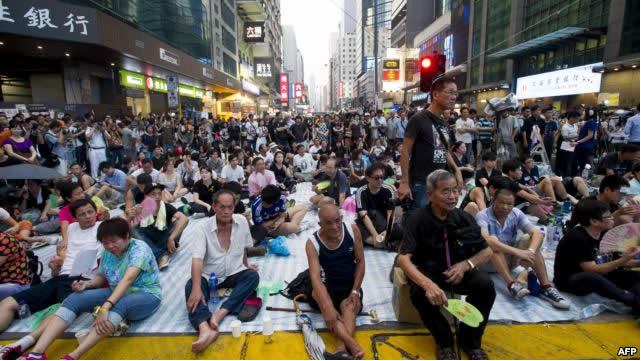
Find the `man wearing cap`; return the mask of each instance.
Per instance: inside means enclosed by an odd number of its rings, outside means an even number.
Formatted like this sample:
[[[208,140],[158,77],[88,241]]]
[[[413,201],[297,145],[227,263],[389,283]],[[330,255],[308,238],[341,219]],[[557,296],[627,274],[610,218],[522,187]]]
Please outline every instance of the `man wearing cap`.
[[[178,246],[178,241],[183,231],[186,227],[189,221],[187,217],[170,204],[162,201],[162,192],[166,186],[156,183],[150,183],[145,186],[144,190],[145,196],[155,200],[157,206],[154,214],[143,219],[134,229],[133,234],[135,238],[145,241],[151,248],[158,263],[159,269],[165,269],[169,264],[169,254],[173,254]]]

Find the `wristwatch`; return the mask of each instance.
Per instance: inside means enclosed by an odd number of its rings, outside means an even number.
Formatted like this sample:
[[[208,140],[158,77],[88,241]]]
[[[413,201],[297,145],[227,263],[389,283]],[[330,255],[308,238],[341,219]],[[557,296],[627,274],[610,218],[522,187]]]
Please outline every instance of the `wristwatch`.
[[[361,297],[361,293],[357,290],[352,290],[351,293],[356,295],[360,298]]]

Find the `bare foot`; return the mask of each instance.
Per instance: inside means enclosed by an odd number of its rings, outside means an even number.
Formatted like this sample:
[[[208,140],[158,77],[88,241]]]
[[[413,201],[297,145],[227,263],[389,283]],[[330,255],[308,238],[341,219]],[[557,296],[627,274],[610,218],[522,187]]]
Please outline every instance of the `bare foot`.
[[[211,343],[215,341],[218,335],[218,330],[209,330],[204,332],[201,332],[197,341],[193,343],[191,348],[192,352],[197,353],[204,351]]]
[[[212,330],[218,331],[218,326],[219,328],[218,322],[216,321],[214,316],[212,316],[209,321],[209,325]]]
[[[364,355],[364,350],[355,340],[348,345],[346,345],[351,354],[354,358],[355,359],[362,359]]]

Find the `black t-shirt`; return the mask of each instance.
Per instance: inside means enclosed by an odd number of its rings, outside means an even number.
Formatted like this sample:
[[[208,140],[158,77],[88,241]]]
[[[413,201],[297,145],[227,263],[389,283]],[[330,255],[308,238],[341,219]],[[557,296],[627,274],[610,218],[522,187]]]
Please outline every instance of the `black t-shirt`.
[[[489,181],[492,177],[496,176],[500,176],[503,174],[496,168],[492,169],[491,174],[488,174],[485,168],[483,167],[481,168],[476,170],[475,185],[478,187],[484,186],[480,183],[480,179],[484,178],[488,180]]]
[[[461,228],[477,224],[472,216],[460,209],[455,209],[451,211],[446,220],[442,220],[434,216],[430,205],[423,208],[412,211],[405,224],[403,231],[403,238],[400,248],[400,254],[412,254],[411,261],[421,272],[437,283],[443,278],[442,274],[447,268],[445,241],[445,223],[452,223]],[[467,244],[462,244],[448,236],[448,246],[452,265],[471,257],[488,246],[481,238],[475,246]]]
[[[447,169],[447,148],[450,141],[448,138],[448,125],[439,117],[427,110],[423,110],[412,117],[409,121],[405,135],[414,138],[414,143],[410,153],[410,183],[424,182],[427,176],[435,169]],[[447,144],[443,144],[442,137],[446,139]],[[441,137],[436,127],[440,130]]]
[[[623,176],[627,173],[632,171],[633,161],[628,161],[620,160],[619,157],[618,152],[611,152],[604,157],[599,164],[597,169],[596,174],[603,175],[607,175],[607,169],[612,169],[616,175]]]
[[[277,163],[273,162],[270,167],[270,169],[274,174],[277,181],[277,182],[282,183],[287,178],[286,167],[287,169],[287,164],[283,163],[282,168],[279,169],[276,165],[276,164]]]
[[[301,122],[302,123],[295,123],[291,128],[291,130],[294,136],[295,141],[300,143],[301,142],[305,141],[304,135],[306,130],[307,130],[307,126],[305,123]]]
[[[324,172],[320,173],[319,181],[329,180],[331,185],[324,190],[323,195],[334,199],[337,205],[339,204],[339,197],[340,193],[345,193],[345,198],[349,197],[351,194],[349,181],[342,171],[338,170],[333,180]]]
[[[144,200],[145,195],[143,191],[142,191],[137,187],[135,187],[131,189],[134,199],[135,204],[141,204]]]
[[[192,192],[199,194],[199,199],[209,205],[211,205],[213,201],[213,195],[223,187],[217,180],[212,179],[212,183],[208,186],[204,184],[202,179],[196,182],[192,188]]]
[[[567,288],[568,279],[573,275],[584,271],[580,267],[580,263],[594,261],[598,255],[599,249],[600,239],[593,239],[582,226],[577,226],[568,232],[559,242],[556,251],[554,266],[554,283],[559,289]]]
[[[154,157],[156,156],[152,156],[152,160],[153,168],[157,170],[161,170],[164,166],[165,162],[165,158],[166,157],[162,156],[159,158]]]
[[[396,198],[394,188],[388,184],[384,183],[381,188],[375,195],[370,191],[368,185],[363,185],[356,191],[355,198],[357,211],[365,211],[374,209],[386,215],[388,209],[389,201]]]
[[[287,141],[288,139],[288,134],[287,129],[283,129],[285,130],[277,130],[276,133],[276,138],[280,141]],[[287,126],[287,121],[283,120],[278,122],[277,121],[276,128],[288,127]]]

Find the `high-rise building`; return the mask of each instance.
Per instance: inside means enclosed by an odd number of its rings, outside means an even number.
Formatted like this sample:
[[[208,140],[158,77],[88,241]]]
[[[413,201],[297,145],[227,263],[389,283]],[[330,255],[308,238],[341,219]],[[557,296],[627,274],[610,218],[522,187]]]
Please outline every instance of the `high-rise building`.
[[[237,21],[238,23],[236,8],[233,3],[225,0],[218,1],[214,0],[213,17],[214,50],[214,62],[216,69],[222,71],[231,76],[238,77],[237,34]]]
[[[357,25],[356,21],[357,21],[356,17],[357,3],[360,0],[344,0],[343,9],[343,16],[342,20],[343,28],[343,33],[351,33],[355,34]]]
[[[338,43],[337,56],[338,89],[338,102],[340,107],[343,108],[354,97],[353,92],[353,85],[355,77],[356,45],[356,33],[344,33],[339,39]]]

